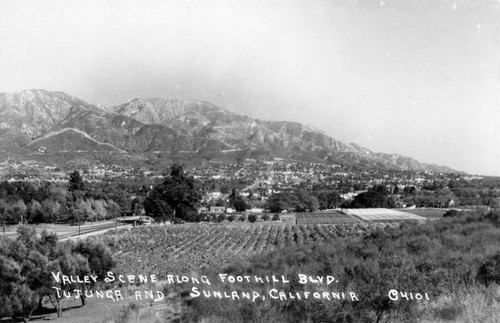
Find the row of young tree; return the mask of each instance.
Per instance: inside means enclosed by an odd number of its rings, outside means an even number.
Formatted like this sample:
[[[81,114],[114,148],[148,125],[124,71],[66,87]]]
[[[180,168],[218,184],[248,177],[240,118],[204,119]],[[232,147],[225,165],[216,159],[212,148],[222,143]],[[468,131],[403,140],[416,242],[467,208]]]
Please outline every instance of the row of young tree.
[[[95,239],[80,240],[76,242],[59,242],[56,235],[44,231],[38,236],[33,227],[21,226],[18,229],[18,240],[12,240],[5,237],[0,237],[0,288],[1,292],[0,299],[0,318],[9,317],[13,319],[23,319],[26,323],[33,314],[43,306],[43,299],[48,300],[57,311],[58,317],[62,316],[63,310],[62,305],[63,291],[69,292],[78,289],[84,291],[94,289],[98,286],[93,282],[89,284],[81,283],[68,283],[58,282],[54,279],[53,274],[82,277],[91,274],[101,277],[113,268],[115,264],[110,250],[106,245]],[[80,298],[83,306],[85,302],[85,293],[81,293]]]
[[[32,183],[23,181],[9,182],[5,181],[0,184],[0,220],[8,224],[25,223],[53,223],[85,221],[96,221],[115,218],[125,212],[129,212],[139,208],[149,189],[145,182],[132,180],[126,181],[117,178],[112,181],[91,183],[84,180],[77,170],[70,174],[68,183],[37,182]]]
[[[423,224],[413,223],[403,223],[398,227],[388,226],[358,238],[339,238],[326,242],[315,242],[301,247],[288,247],[265,254],[258,255],[246,262],[239,262],[223,268],[213,268],[214,275],[225,273],[232,276],[266,276],[277,272],[289,277],[289,282],[276,288],[284,291],[285,299],[258,301],[198,298],[189,300],[190,311],[188,320],[202,321],[206,318],[236,322],[247,322],[260,321],[262,317],[271,322],[395,322],[440,321],[455,322],[470,321],[471,317],[461,316],[468,310],[480,311],[485,308],[466,308],[474,298],[493,309],[498,308],[498,286],[500,282],[500,211],[488,212],[456,212],[454,216]],[[299,282],[299,274],[305,273],[314,277],[334,273],[337,281],[333,284],[306,284]],[[240,289],[236,286],[219,284],[214,289],[227,291],[251,289],[262,295],[268,293],[268,287],[255,282]],[[336,300],[316,299],[311,295],[315,292],[345,292],[347,298]],[[495,322],[494,318],[475,313],[474,321]],[[359,299],[353,301],[348,297],[348,292],[354,292]],[[304,298],[305,291],[309,293],[310,298]],[[415,293],[421,293],[419,301]]]
[[[112,200],[97,200],[91,199],[79,199],[74,202],[70,201],[62,204],[51,199],[43,200],[42,203],[34,200],[27,204],[21,199],[10,203],[0,198],[0,215],[7,224],[28,223],[36,224],[43,223],[53,223],[83,221],[97,221],[114,218],[121,215],[121,208]]]

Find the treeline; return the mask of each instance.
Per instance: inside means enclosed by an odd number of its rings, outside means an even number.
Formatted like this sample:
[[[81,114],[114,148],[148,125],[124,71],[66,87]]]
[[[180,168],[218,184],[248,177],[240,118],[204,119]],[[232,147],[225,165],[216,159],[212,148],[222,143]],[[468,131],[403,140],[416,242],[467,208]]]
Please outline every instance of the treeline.
[[[393,208],[405,206],[410,206],[436,208],[448,207],[453,200],[452,207],[460,205],[460,199],[449,189],[445,187],[435,188],[434,186],[425,188],[418,190],[413,186],[407,186],[403,189],[399,190],[397,185],[393,185],[393,190],[388,190],[388,185],[375,185],[366,191],[358,194],[350,201],[344,201],[340,206],[344,208]]]
[[[68,183],[36,182],[29,182],[19,181],[9,182],[5,181],[0,184],[0,215],[7,224],[26,223],[48,223],[84,221],[95,221],[113,218],[127,212],[132,212],[142,207],[142,203],[152,184],[144,179],[129,179],[125,180],[117,178],[103,182],[92,182],[84,181],[78,170],[70,174]]]
[[[187,319],[197,321],[209,318],[221,322],[253,322],[265,317],[267,321],[280,322],[384,322],[437,321],[469,321],[471,317],[477,321],[494,321],[493,317],[498,317],[499,297],[494,286],[500,284],[500,211],[487,213],[457,212],[458,217],[447,218],[422,224],[404,223],[397,227],[386,227],[360,238],[340,238],[324,244],[314,243],[306,246],[287,248],[253,258],[249,263],[237,263],[227,267],[215,269],[214,274],[223,273],[234,276],[258,276],[285,275],[290,282],[286,284],[218,284],[210,288],[230,293],[235,290],[242,292],[251,290],[267,296],[269,289],[276,288],[285,292],[285,299],[251,301],[243,299],[239,301],[189,297],[189,293],[185,293],[185,299],[191,310]],[[307,292],[354,292],[360,301],[349,298],[337,300],[316,299],[312,296],[308,299],[292,299],[287,295]],[[298,274],[317,276],[333,275],[337,280],[332,284],[300,284]],[[416,300],[416,292],[422,296],[421,300]],[[397,290],[396,294],[388,294],[392,290]],[[425,292],[430,300],[424,299]]]
[[[96,288],[95,283],[65,283],[55,281],[52,273],[56,274],[77,276],[81,277],[92,274],[101,277],[115,265],[111,252],[107,246],[101,242],[91,239],[75,242],[68,241],[63,243],[59,242],[56,235],[43,231],[39,237],[32,227],[20,226],[17,231],[18,235],[17,241],[1,236],[0,241],[0,318],[9,317],[13,319],[20,318],[27,322],[37,309],[41,309],[44,298],[48,299],[57,311],[58,317],[62,316],[62,302],[63,291],[72,292],[75,288],[84,291]],[[85,293],[80,295],[82,305],[85,305]]]
[[[308,190],[301,188],[294,189],[272,194],[265,204],[265,208],[274,213],[279,213],[283,211],[304,212],[308,211],[311,212],[319,209],[321,210],[335,208],[340,205],[343,200],[337,191],[325,189],[319,190]]]

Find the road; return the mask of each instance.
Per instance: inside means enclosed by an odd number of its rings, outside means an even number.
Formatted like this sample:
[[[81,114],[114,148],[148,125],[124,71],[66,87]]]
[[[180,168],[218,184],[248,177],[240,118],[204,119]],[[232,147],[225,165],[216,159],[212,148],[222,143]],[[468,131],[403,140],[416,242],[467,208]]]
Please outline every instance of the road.
[[[79,228],[79,226],[43,224],[39,225],[34,225],[36,232],[41,233],[44,229],[52,233],[56,233],[60,240],[64,240],[72,238],[85,237],[105,232],[116,227],[116,224],[114,220],[106,221],[97,222],[90,224],[82,224]],[[9,230],[5,234],[8,238],[15,239],[18,237],[16,232],[17,226],[9,227]],[[126,227],[131,226],[118,223],[118,227]]]

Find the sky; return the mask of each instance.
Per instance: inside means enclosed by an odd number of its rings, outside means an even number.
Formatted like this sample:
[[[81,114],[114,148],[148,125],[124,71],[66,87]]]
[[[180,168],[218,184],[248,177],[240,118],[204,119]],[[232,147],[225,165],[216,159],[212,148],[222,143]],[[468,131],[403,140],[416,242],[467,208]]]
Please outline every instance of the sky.
[[[300,0],[142,1],[0,0],[0,92],[12,92],[33,88],[65,92],[94,104],[117,105],[138,97],[193,98],[208,101],[232,112],[260,119],[295,121],[310,125],[341,141],[356,143],[375,151],[411,156],[419,161],[444,165],[473,174],[500,176],[500,0],[380,0]]]

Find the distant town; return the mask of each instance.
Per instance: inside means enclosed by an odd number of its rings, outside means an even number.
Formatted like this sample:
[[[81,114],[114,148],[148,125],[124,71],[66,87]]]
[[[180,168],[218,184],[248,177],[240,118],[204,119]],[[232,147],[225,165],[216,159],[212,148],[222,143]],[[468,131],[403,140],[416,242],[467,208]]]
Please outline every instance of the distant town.
[[[201,165],[182,165],[182,171],[196,182],[200,197],[192,202],[199,215],[189,221],[217,221],[217,215],[225,214],[223,221],[231,214],[248,213],[281,213],[284,220],[288,214],[344,208],[383,208],[406,209],[428,208],[451,209],[497,208],[500,201],[500,178],[450,173],[435,173],[427,171],[399,171],[375,169],[371,170],[362,170],[349,166],[324,163],[313,163],[275,158],[267,161],[248,159],[239,164],[208,162]],[[32,160],[15,161],[3,159],[0,163],[0,195],[8,223],[16,223],[21,220],[31,222],[48,222],[73,221],[82,217],[87,221],[108,219],[118,216],[132,215],[173,220],[175,213],[169,215],[169,211],[161,211],[152,197],[155,190],[169,175],[170,170],[144,166],[138,167],[110,164],[81,165],[75,168],[48,166]],[[78,173],[85,185],[83,192],[72,200],[68,195],[71,191],[69,182],[71,173]],[[64,191],[59,196],[52,194],[57,186]],[[37,216],[33,208],[47,209]],[[76,216],[77,205],[82,209],[80,217]],[[32,192],[44,189],[49,192],[36,194]],[[49,214],[48,209],[57,211],[60,215]]]

